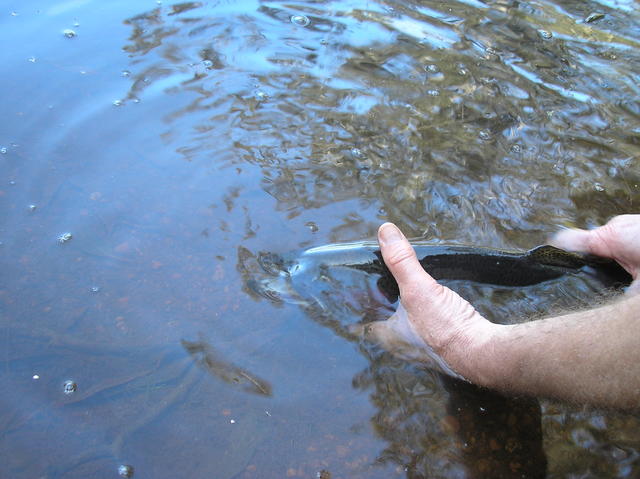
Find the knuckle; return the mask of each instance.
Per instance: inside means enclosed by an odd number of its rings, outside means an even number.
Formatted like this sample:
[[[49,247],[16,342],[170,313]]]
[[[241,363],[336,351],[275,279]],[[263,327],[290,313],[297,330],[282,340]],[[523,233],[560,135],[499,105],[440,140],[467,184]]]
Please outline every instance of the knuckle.
[[[405,264],[409,261],[414,257],[414,253],[412,249],[400,246],[402,247],[395,248],[390,251],[386,260],[389,266],[396,266],[400,265]]]
[[[618,236],[618,232],[615,221],[614,223],[613,221],[591,231],[591,233],[587,238],[587,249],[591,252],[602,255],[602,253],[606,255],[611,254],[612,246],[617,242]]]

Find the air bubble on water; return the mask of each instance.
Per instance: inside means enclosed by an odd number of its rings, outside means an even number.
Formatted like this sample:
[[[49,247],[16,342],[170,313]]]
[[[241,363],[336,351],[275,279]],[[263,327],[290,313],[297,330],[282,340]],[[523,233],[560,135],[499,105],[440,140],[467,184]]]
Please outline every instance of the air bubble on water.
[[[28,209],[30,212],[34,212],[37,208],[38,207],[34,204],[30,204],[28,207]]]
[[[265,101],[268,99],[268,95],[266,92],[262,91],[257,91],[255,94],[255,96],[256,100],[261,101]]]
[[[73,236],[72,235],[70,232],[66,232],[60,235],[59,235],[57,239],[60,244],[63,244],[71,240]]]
[[[39,380],[40,378],[41,377],[37,374],[34,374],[32,377],[33,380]]]
[[[96,293],[100,291],[100,287],[97,286],[93,286],[90,288],[91,292]]]
[[[545,30],[541,30],[543,29],[537,31],[539,32],[540,37],[547,40],[552,38],[553,36],[552,32]]]
[[[61,33],[67,38],[74,38],[78,35],[77,34],[74,30],[70,29],[66,29]]]
[[[596,191],[601,192],[605,190],[605,189],[602,185],[602,184],[596,182],[593,186]]]
[[[29,57],[28,60],[29,62],[34,63],[37,61],[35,57],[31,56],[33,57]]]
[[[12,11],[10,15],[14,17],[18,16],[19,14],[18,12]]]
[[[519,145],[517,144],[515,144],[511,146],[510,150],[514,153],[521,153],[522,151],[522,147]]]
[[[428,90],[427,93],[429,96],[436,97],[440,95],[440,91],[436,89],[431,89],[433,90]]]
[[[364,158],[365,156],[361,149],[357,148],[358,147],[354,147],[350,149],[352,155],[357,158]]]
[[[314,222],[310,221],[306,223],[305,222],[305,226],[309,228],[309,230],[313,233],[317,232],[319,229],[318,225]]]
[[[121,477],[130,478],[134,475],[134,470],[133,466],[129,465],[119,465],[118,468],[118,473]]]
[[[605,17],[605,13],[593,12],[588,15],[584,20],[585,23],[590,23],[595,22]]]
[[[303,15],[292,15],[290,18],[291,23],[298,26],[304,27],[309,26],[310,22],[309,18]]]
[[[625,459],[629,456],[628,452],[616,446],[614,446],[612,452],[611,450],[611,455],[613,459],[617,461],[621,461]]]
[[[213,61],[209,60],[204,60],[201,62],[204,67],[209,70],[213,68],[214,66],[214,65]]]
[[[432,64],[425,66],[425,70],[430,73],[439,73],[440,70],[437,65],[433,64]]]
[[[15,186],[16,184],[15,180],[10,180],[9,183],[10,185]]]
[[[70,380],[68,380],[64,382],[63,389],[64,394],[70,395],[70,394],[74,393],[77,389],[77,385],[74,381]]]
[[[121,100],[114,100],[112,103],[114,106],[119,107],[123,105],[123,101]]]
[[[483,130],[479,132],[479,138],[486,141],[491,139],[491,134],[489,131]]]
[[[7,147],[0,147],[0,154],[6,154],[8,151]]]
[[[385,208],[383,207],[382,207],[378,209],[378,214],[381,215],[385,216],[387,213]]]
[[[77,28],[81,25],[80,24],[78,20],[75,20],[73,24],[74,29],[75,28]]]
[[[121,73],[121,76],[124,77],[129,77],[131,74],[131,72],[127,70],[123,70]]]

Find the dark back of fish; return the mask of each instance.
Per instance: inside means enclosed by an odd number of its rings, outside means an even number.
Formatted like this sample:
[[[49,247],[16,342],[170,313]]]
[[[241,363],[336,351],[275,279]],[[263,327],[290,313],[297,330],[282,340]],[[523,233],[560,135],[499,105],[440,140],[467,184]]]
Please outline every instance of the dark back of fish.
[[[567,274],[584,273],[596,278],[601,284],[603,289],[613,289],[629,285],[632,278],[619,264],[612,260],[570,252],[548,245],[544,245],[525,252],[515,252],[463,246],[448,246],[413,244],[422,267],[437,280],[462,280],[501,286],[519,287],[532,285],[555,279]],[[376,249],[370,262],[353,263],[344,265],[382,276],[377,283],[388,298],[392,299],[398,296],[397,283],[384,263],[380,251]]]

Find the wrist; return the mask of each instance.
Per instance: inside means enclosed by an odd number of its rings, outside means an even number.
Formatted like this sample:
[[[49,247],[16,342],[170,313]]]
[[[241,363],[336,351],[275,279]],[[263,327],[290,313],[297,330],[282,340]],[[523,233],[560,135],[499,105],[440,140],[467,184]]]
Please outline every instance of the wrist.
[[[512,358],[506,357],[501,346],[507,341],[506,337],[510,331],[510,326],[495,324],[481,317],[479,322],[456,339],[445,358],[452,368],[469,381],[481,387],[502,389],[510,376],[513,362]]]

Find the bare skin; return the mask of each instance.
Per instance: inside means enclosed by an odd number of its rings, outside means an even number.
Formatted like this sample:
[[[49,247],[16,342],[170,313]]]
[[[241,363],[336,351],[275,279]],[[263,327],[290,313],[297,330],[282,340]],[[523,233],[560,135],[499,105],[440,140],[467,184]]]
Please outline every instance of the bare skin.
[[[497,325],[486,320],[466,301],[451,290],[439,284],[422,269],[412,248],[398,228],[388,222],[379,229],[379,241],[384,260],[399,284],[402,308],[389,320],[372,324],[366,334],[392,351],[411,359],[423,361],[446,372],[459,375],[476,384],[510,393],[552,397],[575,402],[623,408],[640,408],[640,269],[640,215],[623,215],[615,218],[602,227],[592,230],[564,230],[551,241],[557,246],[615,259],[635,278],[622,299],[596,309],[514,325]],[[425,354],[415,353],[423,345]]]

